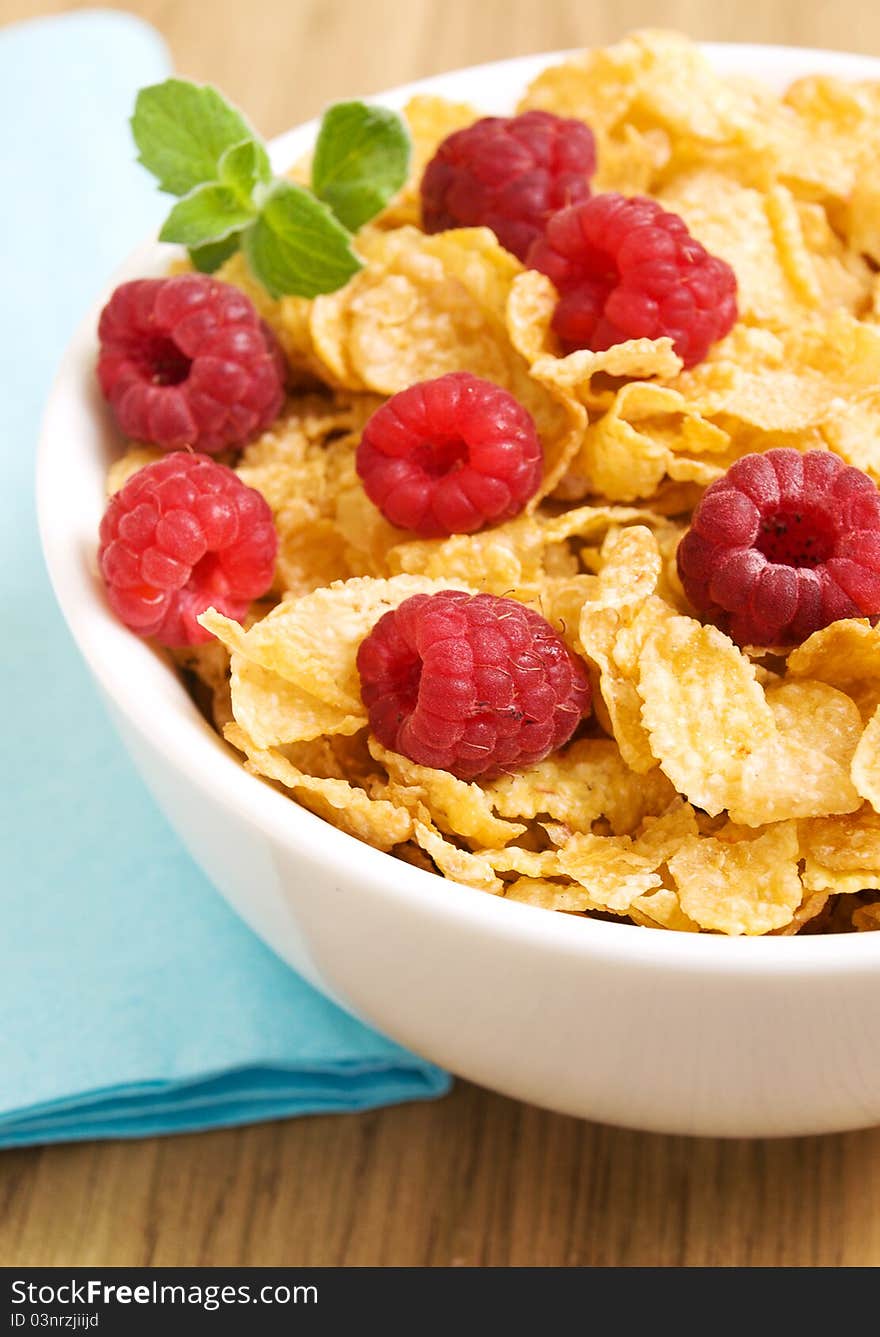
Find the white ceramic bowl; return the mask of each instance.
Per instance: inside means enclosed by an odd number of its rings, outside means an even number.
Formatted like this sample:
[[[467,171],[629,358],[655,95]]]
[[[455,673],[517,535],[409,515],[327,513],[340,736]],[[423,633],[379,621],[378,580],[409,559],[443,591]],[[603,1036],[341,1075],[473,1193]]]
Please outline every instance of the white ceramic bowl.
[[[246,773],[202,718],[182,685],[160,656],[123,628],[108,611],[96,573],[95,552],[105,469],[119,449],[96,390],[94,372],[97,303],[65,354],[48,406],[39,454],[38,505],[44,550],[59,603],[136,765],[189,850],[237,912],[287,962],[353,1013],[456,1074],[531,1102],[592,1119],[657,1131],[740,1136],[799,1134],[847,1129],[880,1122],[880,1049],[875,1038],[880,1009],[880,935],[739,939],[661,932],[570,917],[500,900],[423,872],[348,837]],[[880,61],[818,51],[746,46],[714,46],[707,49],[720,70],[760,76],[777,87],[817,70],[849,78],[880,78]],[[471,68],[381,95],[382,103],[400,107],[413,92],[437,92],[497,113],[509,111],[526,82],[561,53]],[[163,270],[169,250],[151,243],[134,254],[108,285]],[[316,127],[314,122],[284,135],[273,147],[276,166],[288,165],[311,144]]]

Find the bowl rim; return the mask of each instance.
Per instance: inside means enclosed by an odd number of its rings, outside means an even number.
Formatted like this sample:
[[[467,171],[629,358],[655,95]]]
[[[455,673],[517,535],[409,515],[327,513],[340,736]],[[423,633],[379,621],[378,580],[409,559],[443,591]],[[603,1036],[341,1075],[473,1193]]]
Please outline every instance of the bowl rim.
[[[36,495],[41,543],[53,590],[74,641],[112,706],[194,787],[234,816],[248,821],[272,842],[320,862],[346,880],[355,875],[375,893],[411,909],[415,898],[423,912],[460,921],[461,929],[583,959],[599,957],[700,975],[724,975],[873,973],[880,964],[880,933],[740,937],[659,930],[638,931],[633,925],[570,916],[493,896],[406,863],[350,836],[250,774],[198,711],[166,657],[119,625],[104,599],[94,560],[95,529],[77,528],[78,510],[68,499],[76,495],[75,452],[70,450],[70,421],[89,439],[107,428],[92,376],[97,316],[109,293],[120,281],[153,271],[162,273],[173,250],[151,239],[134,250],[112,276],[79,325],[62,358],[45,407],[37,452]],[[845,79],[880,78],[880,59],[812,48],[704,42],[702,49],[725,70],[781,82],[811,73],[836,75]],[[522,87],[542,69],[580,53],[564,49],[466,67],[371,95],[366,99],[397,107],[420,92],[474,98],[473,83]],[[313,142],[318,123],[316,117],[275,138],[269,146],[275,168],[286,167]],[[477,98],[486,111],[503,111],[502,98]],[[101,504],[103,489],[89,504]]]

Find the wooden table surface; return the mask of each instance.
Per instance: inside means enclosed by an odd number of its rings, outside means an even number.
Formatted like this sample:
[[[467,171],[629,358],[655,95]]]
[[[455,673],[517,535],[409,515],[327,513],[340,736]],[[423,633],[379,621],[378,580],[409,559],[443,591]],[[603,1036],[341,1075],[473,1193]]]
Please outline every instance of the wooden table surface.
[[[552,1115],[461,1083],[446,1100],[360,1115],[314,1117],[204,1135],[5,1152],[0,1159],[0,1263],[12,1265],[385,1264],[412,1265],[880,1265],[880,1131],[776,1142],[691,1140],[636,1134]],[[723,8],[704,0],[449,0],[138,0],[115,6],[143,15],[165,35],[182,74],[219,84],[267,136],[315,114],[328,102],[472,63],[536,51],[612,41],[634,26],[672,26],[700,38],[834,47],[880,54],[880,9],[869,0],[798,0],[794,3],[741,0]],[[2,24],[79,6],[29,0],[0,0]]]

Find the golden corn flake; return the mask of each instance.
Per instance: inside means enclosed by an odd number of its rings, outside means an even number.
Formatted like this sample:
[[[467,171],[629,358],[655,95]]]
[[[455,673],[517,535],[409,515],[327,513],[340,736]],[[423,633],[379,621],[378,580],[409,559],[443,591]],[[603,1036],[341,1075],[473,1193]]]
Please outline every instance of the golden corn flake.
[[[868,800],[875,810],[880,812],[880,707],[878,707],[861,736],[852,758],[851,768],[852,780],[860,796]]]
[[[818,75],[800,79],[787,90],[780,111],[793,111],[802,136],[791,135],[786,143],[782,134],[777,134],[776,144],[780,175],[788,178],[793,187],[818,199],[844,200],[850,197],[866,170],[870,171],[875,159],[877,138],[880,133],[880,98],[875,84],[859,83]],[[803,151],[806,139],[809,143],[809,151]]]
[[[646,526],[636,525],[608,534],[602,550],[602,565],[598,574],[599,584],[595,607],[615,610],[620,615],[636,611],[653,594],[660,576],[661,560],[657,538]]]
[[[772,745],[754,751],[744,766],[741,780],[742,792],[729,809],[735,820],[751,825],[822,813],[846,813],[859,807],[859,796],[850,777],[851,763],[863,727],[857,707],[846,695],[820,682],[800,681],[769,688],[765,697],[772,711],[778,734]]]
[[[491,867],[498,873],[514,873],[532,878],[549,878],[560,872],[559,856],[556,850],[532,850],[518,846],[508,846],[502,849],[482,851],[483,856]]]
[[[619,529],[635,525],[651,528],[660,543],[659,535],[668,528],[668,521],[654,510],[643,507],[632,507],[595,503],[568,510],[554,516],[540,517],[544,542],[551,543],[570,538],[579,538],[592,541],[605,540]],[[598,564],[597,570],[608,563],[607,551]]]
[[[506,321],[511,343],[529,365],[545,356],[557,357],[561,350],[551,325],[558,297],[555,287],[548,277],[536,270],[526,270],[514,277],[507,300]]]
[[[849,894],[880,887],[880,816],[870,804],[865,804],[857,811],[848,815],[815,818],[800,823],[800,847],[804,861],[803,884],[810,890]]]
[[[682,910],[703,929],[733,935],[767,933],[790,922],[802,900],[803,892],[798,870],[799,850],[797,827],[793,821],[772,825],[754,838],[730,843],[710,837],[689,837],[669,862],[669,870],[677,890]]]
[[[350,539],[339,517],[340,499],[355,488],[363,495],[355,470],[355,454],[361,430],[381,400],[365,394],[334,403],[321,396],[310,395],[292,401],[277,422],[243,452],[236,471],[245,484],[260,491],[272,509],[279,542],[275,587],[286,594],[302,594],[362,572],[359,564],[350,560]]]
[[[529,821],[544,815],[564,824],[574,832],[588,832],[594,822],[604,817],[615,835],[632,833],[646,815],[655,815],[665,810],[675,795],[674,787],[657,767],[643,775],[637,775],[626,764],[614,739],[579,739],[563,751],[552,755],[521,773],[503,776],[484,785],[485,794],[495,811],[505,818]]]
[[[301,804],[356,838],[385,851],[413,836],[413,822],[407,811],[384,800],[372,800],[367,793],[344,780],[320,778],[306,774],[296,768],[278,751],[257,747],[245,731],[236,725],[230,725],[225,732],[227,739],[247,756],[249,769],[255,774],[279,783],[292,792]]]
[[[790,654],[787,661],[787,674],[793,678],[812,678],[836,687],[858,701],[865,717],[871,716],[880,702],[880,626],[872,626],[867,619],[844,619],[832,623],[814,633]]]
[[[837,416],[848,397],[857,397],[876,388],[880,374],[880,330],[857,320],[841,309],[827,316],[817,316],[798,327],[787,327],[776,332],[740,324],[717,346],[706,361],[682,374],[676,386],[703,417],[723,415],[765,432],[799,433],[811,428],[821,428]]]
[[[504,383],[510,354],[506,339],[499,339],[490,314],[429,247],[429,239],[415,228],[405,227],[389,231],[365,229],[359,234],[358,249],[367,264],[342,290],[314,299],[310,319],[316,346],[326,366],[326,378],[353,389],[392,394],[418,381],[462,369]]]
[[[698,834],[696,815],[691,805],[677,797],[662,814],[645,816],[633,846],[642,855],[655,861],[656,868],[666,864],[684,840]]]
[[[678,176],[658,194],[662,206],[683,217],[693,235],[712,253],[728,261],[737,276],[739,319],[774,326],[799,325],[814,311],[842,307],[854,313],[866,299],[872,278],[868,266],[856,257],[851,258],[832,230],[822,209],[797,202],[786,187],[778,184],[765,191],[741,184],[717,169],[708,168]]]
[[[866,174],[858,177],[848,201],[846,220],[850,244],[857,253],[869,256],[875,264],[880,263],[880,182]]]
[[[600,164],[606,147],[614,148],[627,125],[664,132],[670,141],[693,154],[700,145],[712,148],[740,143],[759,123],[760,113],[770,96],[757,88],[746,88],[716,74],[707,58],[689,40],[674,33],[645,31],[631,35],[615,46],[589,51],[567,63],[545,71],[534,80],[520,104],[520,110],[541,107],[586,120],[598,132]]]
[[[276,560],[276,585],[287,596],[305,594],[344,579],[352,574],[348,544],[335,521],[315,516],[308,502],[291,502],[275,517],[275,525],[278,536],[278,550]]]
[[[629,905],[628,913],[633,922],[641,926],[685,932],[700,932],[700,926],[683,911],[677,893],[669,888],[662,887],[637,898]]]
[[[654,378],[660,381],[671,381],[681,371],[682,362],[673,349],[671,338],[663,337],[655,340],[635,338],[601,351],[578,350],[562,358],[541,355],[532,365],[531,374],[535,379],[564,396],[591,408],[608,404],[609,392],[605,383],[597,390],[593,384],[594,378],[624,378],[639,380]]]
[[[327,703],[239,653],[233,653],[231,657],[230,691],[232,712],[236,721],[258,746],[268,748],[340,734],[349,735],[358,732],[366,724],[366,714],[362,710],[352,714]],[[204,623],[228,645],[230,641],[230,629],[212,620]]]
[[[369,743],[371,756],[384,767],[393,782],[418,794],[438,826],[449,834],[455,834],[488,848],[500,846],[524,832],[526,828],[521,822],[507,821],[493,814],[491,797],[476,784],[465,782],[447,772],[417,765],[405,757],[387,750],[372,737]]]
[[[538,522],[527,515],[471,535],[453,535],[444,539],[402,542],[388,553],[388,560],[393,571],[435,579],[461,580],[471,587],[499,595],[514,594],[526,599],[537,595],[545,537]]]
[[[662,884],[655,870],[656,865],[652,859],[638,853],[629,837],[606,837],[589,834],[574,835],[558,855],[558,867],[584,888],[592,904],[614,913],[625,913],[634,900]]]
[[[739,796],[744,763],[754,750],[772,741],[776,732],[772,713],[755,678],[754,668],[735,646],[715,628],[684,617],[673,617],[645,644],[640,657],[638,691],[643,703],[642,717],[650,738],[651,750],[679,792],[711,814],[719,813]]]
[[[851,699],[821,683],[789,683],[765,692],[749,659],[721,632],[686,618],[673,618],[645,645],[641,655],[638,690],[644,704],[642,715],[655,757],[680,792],[713,816],[726,808],[734,821],[753,827],[787,818],[853,811],[860,803],[848,771],[862,726],[858,712]]]
[[[862,393],[856,400],[841,401],[839,410],[835,416],[823,422],[820,429],[821,440],[817,444],[832,450],[846,462],[860,469],[869,475],[875,483],[880,483],[880,393]]]
[[[607,721],[627,765],[639,774],[647,774],[658,764],[642,719],[642,700],[637,689],[637,645],[675,611],[651,593],[661,571],[661,560],[656,540],[646,528],[637,526],[609,536],[604,545],[596,597],[583,603],[579,627],[579,638],[584,654],[599,668],[599,698],[607,715]],[[640,629],[634,637],[628,633],[636,623]]]
[[[590,491],[604,495],[615,501],[627,502],[653,495],[667,472],[671,456],[667,446],[618,416],[616,405],[588,428],[574,466],[586,480]]]
[[[273,425],[242,452],[236,471],[243,482],[261,492],[275,513],[294,502],[308,502],[319,516],[333,516],[335,498],[340,488],[350,485],[355,479],[354,455],[363,426],[382,401],[371,395],[351,396],[337,403],[315,395],[289,401],[287,409]]]
[[[583,886],[594,904],[612,913],[626,913],[634,901],[662,885],[657,871],[681,845],[697,832],[694,814],[688,805],[677,804],[667,815],[655,818],[646,827],[644,834],[636,838],[574,834],[558,852],[558,868]]]
[[[414,833],[417,843],[432,859],[441,873],[452,880],[497,895],[503,894],[505,885],[495,873],[484,854],[470,853],[459,848],[420,821],[415,821]]]
[[[572,913],[600,910],[601,906],[593,902],[585,889],[577,883],[560,881],[544,878],[518,877],[505,886],[503,892],[505,899],[557,912]]]
[[[336,527],[344,539],[346,560],[353,575],[385,576],[393,574],[390,564],[390,553],[405,537],[404,532],[389,523],[366,495],[359,482],[340,491],[336,501]]]
[[[808,892],[790,922],[783,927],[771,931],[776,936],[792,936],[802,930],[806,924],[817,918],[826,908],[829,898],[828,894],[823,892]]]
[[[793,323],[804,318],[804,307],[815,308],[819,303],[820,295],[816,278],[808,268],[796,278],[788,272],[782,248],[780,206],[771,207],[769,193],[743,185],[720,170],[709,168],[691,172],[675,179],[661,192],[659,198],[664,207],[682,217],[695,237],[712,253],[727,261],[733,268],[737,278],[737,303],[740,319],[783,324]],[[790,251],[791,237],[786,243]]]

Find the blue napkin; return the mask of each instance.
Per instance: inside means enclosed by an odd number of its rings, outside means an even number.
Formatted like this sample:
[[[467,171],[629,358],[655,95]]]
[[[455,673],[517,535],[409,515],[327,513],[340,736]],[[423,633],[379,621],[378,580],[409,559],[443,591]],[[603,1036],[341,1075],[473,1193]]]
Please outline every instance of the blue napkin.
[[[179,1132],[318,1111],[353,1110],[444,1093],[448,1077],[338,1010],[290,971],[235,918],[187,856],[140,782],[112,731],[53,600],[39,551],[32,495],[34,448],[41,408],[61,352],[78,319],[113,267],[158,222],[167,203],[135,163],[127,123],[136,89],[168,73],[167,53],[153,30],[127,14],[97,10],[13,26],[0,32],[0,176],[8,197],[0,218],[2,317],[0,324],[2,486],[0,490],[0,709],[2,720],[4,830],[0,890],[0,1145]]]

